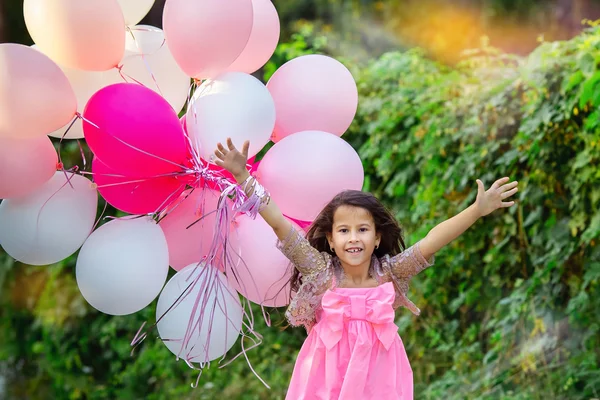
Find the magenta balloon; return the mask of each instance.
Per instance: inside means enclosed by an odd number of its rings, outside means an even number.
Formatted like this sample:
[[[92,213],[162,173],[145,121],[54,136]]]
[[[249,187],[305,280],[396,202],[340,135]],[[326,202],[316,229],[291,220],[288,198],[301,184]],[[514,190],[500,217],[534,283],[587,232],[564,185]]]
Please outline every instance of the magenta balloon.
[[[182,170],[188,155],[186,140],[179,118],[167,101],[153,91],[140,85],[131,83],[121,83],[108,86],[95,93],[88,102],[83,115],[84,119],[83,124],[85,138],[90,148],[96,156],[111,169],[126,176],[151,177],[161,174]]]
[[[300,220],[286,216],[289,219],[300,227],[303,231],[307,231],[310,226],[312,223],[312,221],[306,221]]]
[[[244,49],[249,39],[253,23],[253,13],[252,0],[167,0],[163,11],[163,27],[167,43],[174,58],[183,71],[191,77],[200,79],[213,78],[224,71],[232,64]]]
[[[0,137],[0,198],[10,198],[23,196],[29,194],[52,178],[56,170],[58,160],[56,151],[50,139],[46,136],[20,139]]]
[[[228,279],[238,292],[254,303],[272,307],[279,307],[287,305],[290,299],[290,288],[289,281],[293,268],[289,261],[276,246],[277,238],[273,230],[260,216],[254,219],[242,214],[236,217],[233,233],[236,237],[239,244],[241,259],[240,263],[235,263],[235,271],[228,270]],[[295,228],[301,233],[302,229],[294,224]]]
[[[172,268],[178,271],[187,266],[201,261],[207,254],[212,244],[215,230],[216,213],[210,213],[216,209],[220,192],[208,189],[196,189],[183,201],[188,192],[182,194],[180,198],[175,201],[173,209],[159,224],[166,236],[169,250],[169,262]],[[236,245],[233,241],[228,244],[232,251],[237,252]],[[221,232],[221,236],[229,231],[229,225],[225,225]],[[199,220],[204,215],[203,219]]]
[[[342,64],[333,58],[321,55],[309,55],[296,58],[288,62],[278,69],[270,79],[267,86],[275,102],[277,118],[272,140],[276,142],[294,133],[309,130],[318,130],[328,132],[340,136],[346,131],[352,122],[356,112],[358,103],[358,93],[356,84],[349,70]]]
[[[341,191],[349,189],[361,190],[364,179],[364,171],[360,158],[356,152],[349,144],[339,137],[329,133],[318,131],[306,131],[293,134],[285,138],[276,144],[267,152],[262,160],[257,173],[260,181],[270,192],[273,199],[279,206],[284,214],[299,220],[312,221],[329,201]]]
[[[174,177],[162,177],[140,178],[128,176],[123,176],[108,167],[97,158],[92,161],[92,168],[94,180],[98,187],[98,190],[105,200],[114,207],[122,211],[133,214],[143,214],[152,213],[163,210],[171,203],[177,200],[179,196],[186,187],[185,183],[180,181]]]

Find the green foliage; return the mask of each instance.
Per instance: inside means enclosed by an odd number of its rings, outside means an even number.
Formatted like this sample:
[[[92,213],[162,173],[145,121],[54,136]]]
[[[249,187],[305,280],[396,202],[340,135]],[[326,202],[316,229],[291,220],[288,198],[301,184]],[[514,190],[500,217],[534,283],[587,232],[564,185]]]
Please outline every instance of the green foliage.
[[[399,310],[397,322],[414,370],[417,399],[587,399],[599,396],[600,300],[596,294],[600,278],[600,167],[600,68],[600,29],[594,28],[568,42],[544,43],[528,58],[509,57],[485,46],[453,70],[426,59],[420,50],[387,54],[366,66],[348,65],[355,75],[361,96],[357,118],[345,138],[360,152],[366,170],[366,187],[391,207],[405,227],[409,244],[418,241],[436,224],[464,209],[475,199],[477,177],[489,185],[495,179],[507,175],[520,181],[519,206],[487,217],[438,254],[436,264],[414,280],[411,296],[424,312],[418,318]],[[0,376],[8,380],[8,398],[51,399],[214,399],[282,399],[304,334],[301,329],[281,329],[284,322],[279,310],[274,310],[272,327],[266,327],[257,308],[253,309],[264,344],[247,353],[254,368],[273,388],[268,391],[254,376],[242,356],[221,370],[216,363],[202,373],[198,388],[190,389],[198,374],[179,361],[151,334],[131,356],[130,340],[143,322],[153,320],[154,306],[129,317],[111,317],[94,311],[79,295],[74,277],[74,257],[51,267],[32,267],[15,263],[3,254],[0,260]],[[320,51],[323,39],[312,39],[309,26],[289,43],[280,45],[273,62],[265,69],[266,77],[289,58]],[[68,164],[77,163],[78,146],[66,149]],[[239,344],[229,355],[238,354]]]
[[[600,299],[592,294],[598,290],[600,274],[600,250],[597,245],[600,232],[600,94],[600,29],[594,27],[569,42],[544,43],[527,58],[507,57],[485,46],[453,71],[424,58],[420,51],[386,54],[362,70],[358,78],[361,101],[358,116],[346,137],[358,148],[367,173],[366,187],[392,208],[409,233],[407,242],[414,243],[437,223],[459,212],[474,201],[477,177],[489,185],[504,175],[519,181],[518,205],[508,211],[499,211],[481,221],[438,255],[437,266],[424,272],[414,283],[423,314],[417,319],[401,314],[402,335],[412,361],[418,393],[424,398],[546,399],[551,398],[585,399],[598,396],[600,388],[599,357]]]

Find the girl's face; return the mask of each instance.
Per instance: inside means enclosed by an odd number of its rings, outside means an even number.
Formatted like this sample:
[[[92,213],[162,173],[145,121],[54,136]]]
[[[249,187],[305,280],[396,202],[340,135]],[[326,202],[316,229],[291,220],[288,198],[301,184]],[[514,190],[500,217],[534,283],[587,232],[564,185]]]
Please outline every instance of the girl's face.
[[[355,267],[364,266],[369,267],[372,255],[376,246],[380,243],[380,235],[376,232],[374,219],[369,211],[365,208],[344,205],[337,208],[334,214],[332,232],[327,234],[327,236],[330,246],[341,261],[343,265]]]

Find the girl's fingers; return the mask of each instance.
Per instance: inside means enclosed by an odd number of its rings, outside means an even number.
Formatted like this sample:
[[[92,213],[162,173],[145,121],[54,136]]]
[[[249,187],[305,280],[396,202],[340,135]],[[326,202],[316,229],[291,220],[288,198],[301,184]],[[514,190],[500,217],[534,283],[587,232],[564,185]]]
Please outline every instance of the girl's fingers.
[[[235,151],[236,149],[231,139],[232,138],[227,138],[227,144],[230,151]]]
[[[518,183],[517,181],[512,181],[514,182],[511,182],[501,186],[499,189],[504,192],[505,191],[507,191],[513,188],[517,187]]]
[[[217,149],[224,155],[225,154],[227,154],[228,150],[219,142],[217,145]]]
[[[499,179],[493,183],[490,189],[496,189],[502,185],[510,180],[510,178],[506,177]]]
[[[501,202],[501,207],[505,208],[508,207],[509,207],[515,204],[515,202],[513,201],[509,202]]]
[[[220,150],[216,150],[214,153],[220,160],[224,160],[225,156]]]
[[[217,159],[215,160],[214,161],[214,162],[217,166],[222,167],[224,167],[224,162],[222,160],[218,159]]]
[[[501,199],[505,199],[515,194],[518,190],[516,187],[511,190],[501,193]]]
[[[249,141],[245,141],[242,148],[242,153],[247,159],[248,155],[249,147],[250,143]]]

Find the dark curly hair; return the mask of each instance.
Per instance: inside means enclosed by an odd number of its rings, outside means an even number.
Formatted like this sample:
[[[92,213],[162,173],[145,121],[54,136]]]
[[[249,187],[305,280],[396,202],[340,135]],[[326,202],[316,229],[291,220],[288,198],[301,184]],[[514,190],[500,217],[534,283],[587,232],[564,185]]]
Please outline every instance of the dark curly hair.
[[[377,257],[382,257],[387,254],[393,256],[399,253],[405,249],[405,244],[403,238],[403,231],[395,218],[392,214],[375,196],[370,193],[356,190],[347,190],[336,195],[324,208],[317,217],[309,228],[306,238],[313,247],[321,252],[326,252],[332,255],[336,255],[331,250],[327,238],[327,234],[332,232],[335,211],[341,206],[348,206],[359,207],[369,211],[374,220],[376,232],[381,235],[381,240],[379,246],[374,252]],[[298,270],[295,268],[291,280],[290,279],[292,291],[297,291],[302,283],[302,277]]]

